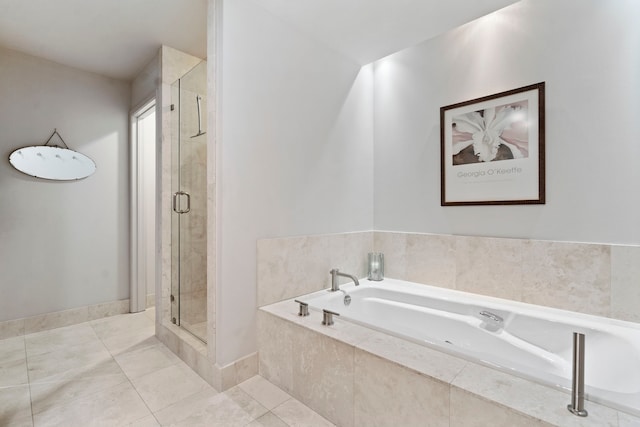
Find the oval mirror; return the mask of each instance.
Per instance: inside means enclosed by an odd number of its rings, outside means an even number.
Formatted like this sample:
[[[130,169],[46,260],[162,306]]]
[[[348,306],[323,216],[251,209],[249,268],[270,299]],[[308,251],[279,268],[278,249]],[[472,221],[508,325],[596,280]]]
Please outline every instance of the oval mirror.
[[[34,177],[53,180],[76,180],[85,178],[93,174],[96,169],[96,165],[94,161],[85,155],[70,149],[44,145],[42,146],[30,146],[21,148],[14,151],[9,158],[10,163],[19,171]]]

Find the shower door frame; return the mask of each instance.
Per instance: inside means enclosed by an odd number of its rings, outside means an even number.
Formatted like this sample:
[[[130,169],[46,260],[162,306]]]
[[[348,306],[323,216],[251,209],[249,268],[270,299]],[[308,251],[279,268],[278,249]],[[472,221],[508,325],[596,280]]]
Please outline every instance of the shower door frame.
[[[185,319],[183,300],[185,272],[183,272],[185,259],[183,249],[185,234],[183,227],[184,214],[189,214],[191,202],[190,188],[186,188],[183,184],[183,168],[186,164],[183,158],[184,145],[191,142],[185,139],[183,109],[183,92],[188,90],[182,86],[184,78],[199,66],[206,66],[206,61],[202,61],[195,66],[171,85],[171,109],[173,114],[171,129],[171,159],[171,192],[172,196],[171,205],[171,236],[172,246],[171,262],[172,268],[170,290],[170,316],[171,322],[180,327],[204,343],[207,341],[207,331],[200,335],[191,328],[192,324]],[[206,181],[203,194],[194,193],[196,198],[204,197],[206,207]],[[200,115],[198,115],[198,134],[193,137],[203,135],[200,120]],[[207,313],[207,308],[205,304],[204,315],[204,321],[206,325]],[[205,279],[204,283],[206,291],[206,263],[204,269]],[[200,100],[197,100],[199,111],[200,107]],[[188,285],[193,286],[193,281]]]

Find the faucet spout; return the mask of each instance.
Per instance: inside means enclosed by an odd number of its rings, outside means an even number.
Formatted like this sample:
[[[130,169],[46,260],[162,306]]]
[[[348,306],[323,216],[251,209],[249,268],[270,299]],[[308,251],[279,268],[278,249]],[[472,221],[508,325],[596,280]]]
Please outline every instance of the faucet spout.
[[[338,276],[346,277],[351,279],[355,284],[357,286],[359,286],[359,283],[358,278],[353,275],[345,273],[341,273],[338,269],[333,269],[330,271],[331,277],[331,291],[333,292],[338,291],[340,290],[338,282]]]

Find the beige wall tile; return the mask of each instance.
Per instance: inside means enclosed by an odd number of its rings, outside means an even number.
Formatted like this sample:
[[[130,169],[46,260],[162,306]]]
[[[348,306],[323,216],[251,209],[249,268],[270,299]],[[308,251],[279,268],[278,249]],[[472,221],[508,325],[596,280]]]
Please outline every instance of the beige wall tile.
[[[606,245],[535,241],[529,241],[526,246],[526,252],[523,258],[523,278],[522,301],[535,304],[602,316],[609,316],[611,312],[610,284],[611,280],[610,247]]]
[[[447,288],[455,288],[456,274],[456,254],[455,250],[456,238],[452,236],[424,234],[408,234],[406,237],[407,242],[406,251],[406,280],[414,282],[432,285]]]
[[[640,322],[640,247],[636,246],[611,246],[611,316],[618,319],[636,322]]]
[[[449,388],[448,384],[430,379],[405,368],[360,350],[356,350],[355,357],[354,414],[356,426],[379,427],[396,426],[449,426]]]
[[[330,269],[335,268],[362,277],[366,275],[366,256],[373,246],[372,232],[348,233],[258,240],[257,245],[257,295],[258,307],[330,287]],[[342,282],[349,281],[342,278]]]
[[[385,277],[395,278],[401,280],[407,280],[407,240],[410,234],[406,233],[380,232],[374,232],[374,239],[373,251],[383,253],[385,258]]]
[[[330,263],[329,240],[328,236],[310,236],[279,239],[258,240],[257,245],[257,296],[258,306],[261,306],[321,289],[326,283],[326,277],[329,277]]]
[[[303,328],[298,328],[292,336],[293,342],[293,390],[292,395],[335,424],[345,427],[353,427],[354,348],[339,341]]]
[[[288,393],[291,393],[293,389],[293,347],[292,338],[293,330],[298,327],[288,322],[277,317],[259,310],[257,314],[257,337],[259,353],[259,374]]]
[[[456,236],[456,289],[464,291],[514,300],[521,300],[522,270],[522,260],[525,243],[523,240]]]

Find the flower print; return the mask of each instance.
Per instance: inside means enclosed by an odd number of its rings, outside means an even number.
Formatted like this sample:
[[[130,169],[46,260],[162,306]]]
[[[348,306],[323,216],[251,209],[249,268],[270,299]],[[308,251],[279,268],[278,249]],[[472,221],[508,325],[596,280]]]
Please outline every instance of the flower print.
[[[521,107],[509,105],[489,108],[460,115],[453,118],[453,125],[458,132],[471,134],[471,139],[454,141],[453,146],[453,154],[455,155],[472,145],[474,154],[480,162],[488,162],[496,159],[500,145],[505,146],[511,153],[513,159],[525,157],[519,148],[515,145],[508,142],[501,137],[504,130],[510,127],[512,123],[522,119]]]

